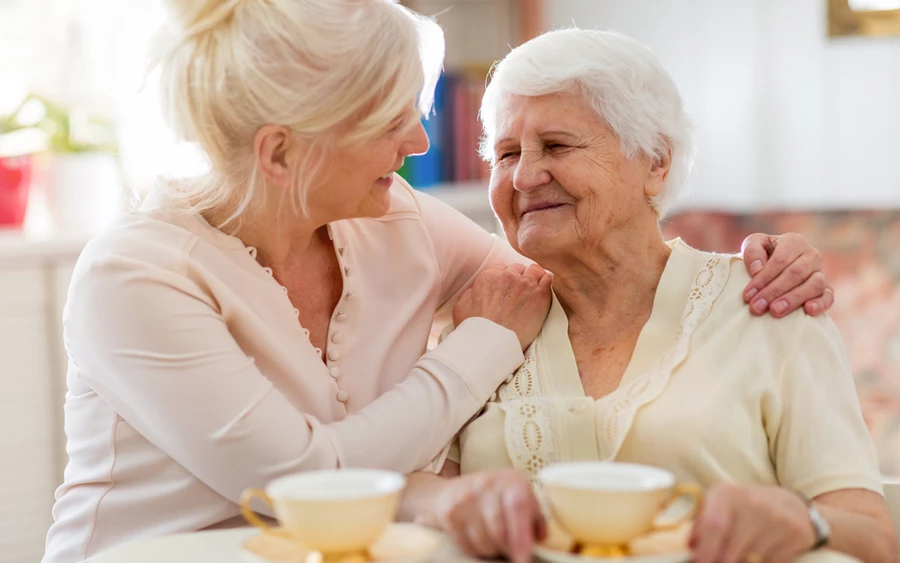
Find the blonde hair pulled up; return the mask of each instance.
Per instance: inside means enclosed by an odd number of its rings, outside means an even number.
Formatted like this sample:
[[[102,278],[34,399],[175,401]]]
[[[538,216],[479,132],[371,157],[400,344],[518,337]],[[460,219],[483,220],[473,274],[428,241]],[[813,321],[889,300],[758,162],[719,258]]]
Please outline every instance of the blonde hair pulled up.
[[[231,223],[239,226],[241,216],[259,201],[260,180],[253,147],[255,133],[265,124],[281,124],[314,147],[300,163],[292,203],[305,213],[304,180],[314,173],[330,146],[356,142],[380,134],[414,102],[419,115],[428,114],[444,54],[443,34],[436,23],[390,0],[166,0],[168,18],[151,43],[150,69],[159,69],[162,109],[166,121],[181,139],[199,144],[209,159],[210,173],[200,181],[181,184],[177,194],[193,211],[226,210],[228,218],[218,227]],[[352,124],[351,131],[336,135],[338,125]]]

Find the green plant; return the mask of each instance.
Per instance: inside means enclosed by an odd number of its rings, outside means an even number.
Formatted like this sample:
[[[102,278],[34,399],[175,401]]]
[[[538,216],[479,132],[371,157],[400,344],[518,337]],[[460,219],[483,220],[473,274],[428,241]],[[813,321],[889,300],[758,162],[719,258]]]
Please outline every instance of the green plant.
[[[28,129],[39,131],[45,137],[48,150],[57,153],[109,152],[116,153],[115,128],[111,120],[88,115],[84,110],[77,108],[69,108],[38,95],[30,94],[12,111],[5,115],[0,115],[0,135]]]

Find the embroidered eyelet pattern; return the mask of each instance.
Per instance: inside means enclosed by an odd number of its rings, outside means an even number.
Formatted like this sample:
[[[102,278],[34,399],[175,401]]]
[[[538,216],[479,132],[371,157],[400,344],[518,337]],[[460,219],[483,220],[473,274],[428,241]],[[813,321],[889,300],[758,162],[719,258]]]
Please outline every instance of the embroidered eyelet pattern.
[[[510,401],[524,397],[541,396],[541,390],[540,384],[536,376],[536,361],[534,353],[534,343],[526,350],[524,363],[513,375],[510,381],[501,385],[497,392],[498,396],[501,401]]]
[[[705,253],[708,257],[700,271],[695,275],[684,307],[673,347],[649,370],[624,387],[592,404],[598,431],[597,435],[600,457],[604,460],[614,459],[620,448],[639,408],[657,398],[664,390],[673,371],[687,356],[691,335],[708,316],[716,299],[720,295],[728,280],[731,256]],[[542,468],[557,460],[557,452],[561,451],[561,433],[566,430],[556,417],[567,409],[578,408],[579,398],[543,397],[532,344],[526,353],[526,360],[510,381],[499,388],[499,406],[506,412],[504,433],[507,449],[514,466],[526,474],[533,486],[538,487],[537,474]]]

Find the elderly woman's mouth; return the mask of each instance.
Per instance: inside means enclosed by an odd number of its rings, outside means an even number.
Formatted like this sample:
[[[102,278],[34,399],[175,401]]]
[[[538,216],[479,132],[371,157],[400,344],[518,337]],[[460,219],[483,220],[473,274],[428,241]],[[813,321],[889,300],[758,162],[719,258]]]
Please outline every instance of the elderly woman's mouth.
[[[523,217],[530,214],[542,211],[545,211],[562,207],[566,204],[560,203],[547,203],[540,203],[531,205],[526,207],[522,209],[521,216]]]

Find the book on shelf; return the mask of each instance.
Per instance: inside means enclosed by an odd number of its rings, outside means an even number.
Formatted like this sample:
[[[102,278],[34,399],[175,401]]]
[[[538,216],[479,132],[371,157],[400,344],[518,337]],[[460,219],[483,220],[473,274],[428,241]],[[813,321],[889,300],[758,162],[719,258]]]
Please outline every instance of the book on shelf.
[[[478,149],[482,128],[477,116],[485,88],[486,67],[479,67],[456,72],[444,73],[437,82],[432,113],[421,120],[430,140],[430,148],[425,154],[407,157],[399,172],[414,188],[425,189],[439,185],[463,183],[489,179],[490,166],[479,157]]]

